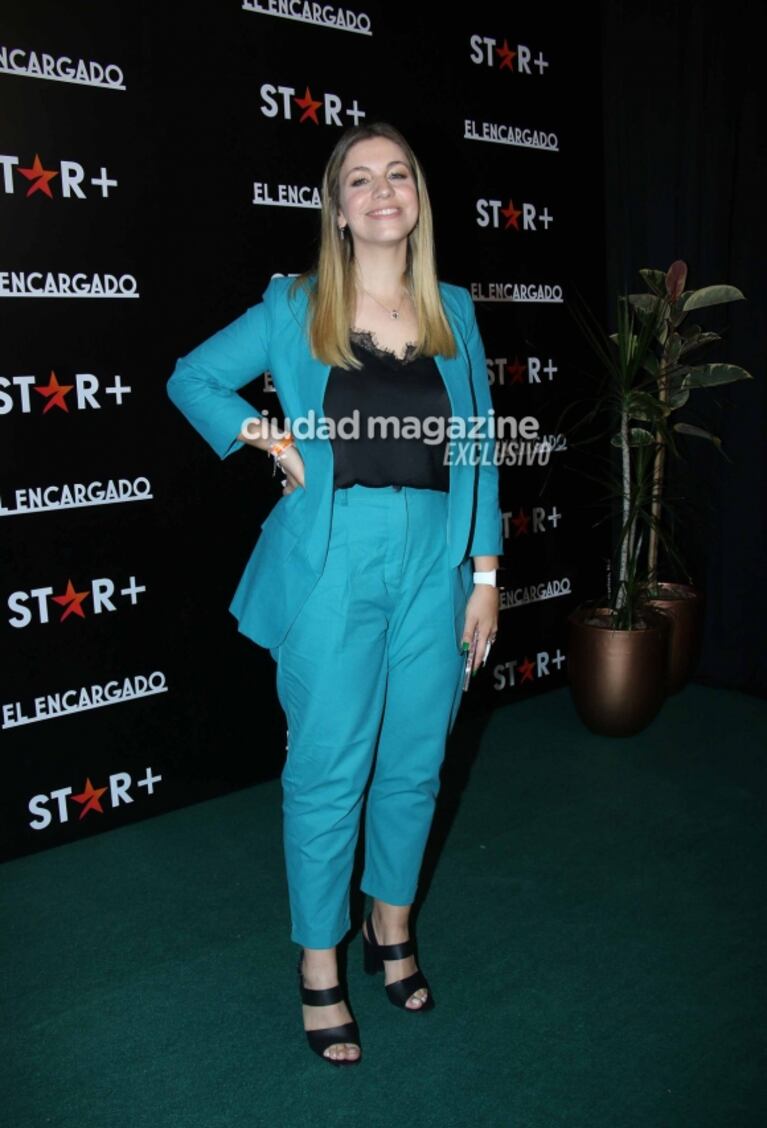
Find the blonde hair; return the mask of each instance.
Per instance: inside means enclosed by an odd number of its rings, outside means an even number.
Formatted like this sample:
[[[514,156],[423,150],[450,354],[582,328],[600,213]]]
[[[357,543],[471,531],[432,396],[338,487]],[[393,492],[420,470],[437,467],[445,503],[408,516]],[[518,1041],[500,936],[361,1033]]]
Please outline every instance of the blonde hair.
[[[342,238],[337,222],[340,199],[340,172],[349,149],[359,141],[375,137],[387,137],[402,148],[415,180],[419,206],[419,218],[408,238],[406,266],[402,281],[410,290],[419,326],[415,355],[455,357],[457,351],[454,337],[442,303],[436,268],[432,212],[423,170],[409,144],[395,127],[385,122],[376,122],[350,128],[340,138],[329,157],[322,177],[320,243],[316,264],[298,276],[289,288],[290,295],[295,295],[301,286],[308,292],[309,308],[308,334],[313,356],[326,364],[348,368],[362,367],[351,348],[349,336],[356,300],[353,242],[350,231]],[[317,283],[310,282],[314,274]]]

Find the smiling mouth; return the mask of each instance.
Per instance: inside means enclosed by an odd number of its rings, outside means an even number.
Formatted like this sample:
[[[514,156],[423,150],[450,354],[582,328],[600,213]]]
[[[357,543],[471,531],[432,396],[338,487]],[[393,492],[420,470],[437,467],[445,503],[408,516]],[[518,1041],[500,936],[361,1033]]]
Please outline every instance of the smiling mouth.
[[[383,218],[399,214],[400,210],[399,208],[386,208],[384,209],[378,209],[367,214],[371,216]]]

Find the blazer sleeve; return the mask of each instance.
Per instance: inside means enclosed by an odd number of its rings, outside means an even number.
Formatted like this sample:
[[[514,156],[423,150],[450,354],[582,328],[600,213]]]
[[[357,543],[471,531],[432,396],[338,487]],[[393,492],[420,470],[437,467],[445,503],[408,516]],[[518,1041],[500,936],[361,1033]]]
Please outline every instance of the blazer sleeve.
[[[168,397],[222,460],[246,444],[236,440],[244,421],[250,416],[264,415],[238,393],[238,389],[249,383],[269,367],[274,302],[278,286],[283,280],[275,277],[268,284],[261,303],[251,306],[239,317],[204,341],[190,352],[177,360],[175,368],[166,385]]]
[[[481,458],[479,466],[476,516],[473,535],[469,550],[469,556],[494,555],[503,555],[502,514],[499,503],[499,471],[494,459],[495,442],[491,428],[494,418],[490,413],[492,404],[485,349],[478,326],[473,300],[469,291],[463,287],[464,300],[466,305],[467,344],[470,358],[471,378],[478,416],[484,420],[480,440]]]

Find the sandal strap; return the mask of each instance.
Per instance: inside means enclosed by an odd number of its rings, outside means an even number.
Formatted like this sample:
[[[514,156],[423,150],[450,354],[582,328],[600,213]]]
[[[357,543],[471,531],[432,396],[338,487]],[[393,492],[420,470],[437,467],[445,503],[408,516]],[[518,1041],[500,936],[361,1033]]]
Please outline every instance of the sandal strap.
[[[312,989],[305,986],[302,971],[303,949],[299,952],[297,970],[298,970],[300,991],[303,1002],[309,1005],[319,1006],[332,1004],[344,1001],[345,996],[340,983],[328,988],[318,989]]]
[[[311,989],[304,986],[302,981],[301,986],[301,993],[303,1002],[307,1004],[316,1006],[327,1005],[340,1002],[344,1000],[344,994],[340,984],[335,985],[329,988],[319,989]]]
[[[380,957],[385,960],[394,960],[403,959],[413,954],[413,942],[410,938],[403,942],[385,945],[377,945],[377,952]]]
[[[422,988],[430,990],[428,982],[419,968],[413,974],[401,980],[386,985],[386,990],[390,997],[404,1004],[417,989]]]
[[[408,938],[406,941],[392,944],[385,945],[379,944],[375,935],[372,922],[372,911],[367,920],[367,927],[369,939],[372,943],[377,955],[384,960],[395,960],[402,959],[414,954],[413,942],[412,938]]]
[[[304,1031],[311,1045],[323,1050],[336,1043],[342,1042],[355,1044],[361,1047],[358,1025],[356,1021],[351,1021],[340,1025],[313,1030]]]

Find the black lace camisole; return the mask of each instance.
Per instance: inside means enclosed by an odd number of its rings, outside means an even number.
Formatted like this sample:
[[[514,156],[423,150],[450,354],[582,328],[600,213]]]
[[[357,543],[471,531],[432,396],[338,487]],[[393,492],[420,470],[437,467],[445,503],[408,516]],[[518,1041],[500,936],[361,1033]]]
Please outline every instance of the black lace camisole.
[[[398,485],[449,491],[449,466],[444,461],[451,404],[440,372],[433,357],[413,357],[415,344],[408,344],[403,358],[380,347],[370,331],[353,329],[349,337],[355,356],[364,364],[361,369],[331,368],[323,402],[323,413],[328,420],[343,421],[338,433],[331,432],[334,460],[334,489],[346,488],[355,484],[370,486]]]

